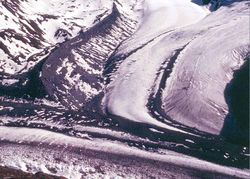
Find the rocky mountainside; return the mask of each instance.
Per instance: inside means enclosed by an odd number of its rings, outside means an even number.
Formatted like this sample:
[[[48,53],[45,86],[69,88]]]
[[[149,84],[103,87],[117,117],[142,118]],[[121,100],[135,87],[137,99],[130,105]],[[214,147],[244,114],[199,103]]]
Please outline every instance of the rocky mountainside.
[[[1,83],[2,87],[6,86],[11,87],[20,86],[25,86],[28,80],[28,72],[35,67],[38,63],[42,61],[55,49],[63,42],[71,39],[96,24],[110,14],[113,5],[113,1],[84,1],[80,0],[70,1],[66,0],[60,1],[55,0],[46,2],[40,0],[36,1],[29,0],[27,1],[14,0],[16,1],[6,0],[2,0],[0,6],[0,20],[1,24],[0,31],[0,51],[1,59],[0,63]],[[127,7],[123,7],[125,11],[129,6],[133,6],[133,3],[126,3]]]

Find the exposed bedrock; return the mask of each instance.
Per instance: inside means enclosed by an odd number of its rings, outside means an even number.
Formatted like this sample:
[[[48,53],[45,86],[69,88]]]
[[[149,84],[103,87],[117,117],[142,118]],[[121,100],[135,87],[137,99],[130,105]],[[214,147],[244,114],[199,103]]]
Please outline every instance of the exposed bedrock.
[[[234,73],[234,78],[227,85],[224,93],[226,101],[229,107],[229,113],[226,117],[223,128],[221,132],[221,135],[225,137],[228,140],[235,143],[242,144],[246,146],[249,146],[249,57],[247,60],[241,68]]]
[[[2,96],[4,95],[12,97],[22,98],[27,99],[31,99],[44,97],[46,96],[46,92],[42,83],[39,77],[40,72],[42,65],[44,61],[39,62],[34,68],[30,69],[28,72],[20,74],[6,76],[0,76],[0,95]]]
[[[40,74],[42,67],[43,63],[47,60],[46,56],[57,47],[52,47],[50,48],[46,48],[40,53],[35,54],[31,56],[27,59],[28,63],[33,62],[33,66],[27,65],[21,71],[10,74],[3,72],[2,73],[0,69],[0,94],[1,96],[5,96],[29,99],[40,98],[45,97],[48,95],[47,94],[42,83],[40,78]],[[0,68],[3,67],[4,66],[0,66]]]
[[[204,4],[205,5],[209,5],[209,9],[212,11],[214,11],[221,7],[222,6],[228,6],[235,2],[240,1],[244,1],[242,0],[193,0],[191,1],[200,5]]]
[[[115,4],[114,5],[111,14],[98,23],[87,31],[81,33],[80,35],[65,43],[60,48],[50,55],[48,59],[43,66],[42,73],[42,81],[48,93],[54,98],[70,109],[77,110],[89,104],[96,104],[99,100],[98,96],[102,95],[103,85],[104,80],[102,76],[104,63],[113,51],[116,49],[118,45],[133,33],[136,27],[136,21],[127,17],[120,13]]]

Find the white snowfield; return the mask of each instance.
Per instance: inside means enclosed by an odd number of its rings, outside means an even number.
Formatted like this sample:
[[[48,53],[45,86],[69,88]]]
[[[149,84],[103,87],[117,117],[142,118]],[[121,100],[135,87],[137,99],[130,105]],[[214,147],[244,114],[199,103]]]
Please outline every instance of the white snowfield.
[[[185,125],[196,128],[203,131],[218,134],[222,127],[227,110],[227,106],[225,102],[223,93],[226,85],[232,78],[233,70],[239,68],[248,51],[248,47],[249,43],[248,38],[249,33],[248,8],[246,2],[238,2],[233,4],[232,7],[222,7],[215,12],[209,14],[207,10],[193,3],[189,0],[158,0],[157,3],[152,0],[146,0],[144,18],[141,26],[137,32],[119,48],[117,55],[125,54],[143,44],[153,38],[156,38],[135,52],[123,61],[116,72],[112,76],[112,80],[106,89],[106,96],[104,101],[109,112],[115,115],[137,122],[146,123],[173,130],[177,130],[158,121],[150,115],[147,106],[150,94],[159,88],[159,82],[163,74],[162,68],[169,63],[176,53],[177,49],[182,51],[177,55],[171,75],[167,80],[162,99],[163,103],[162,108],[172,119]],[[166,32],[163,36],[161,32]]]
[[[127,42],[122,45],[132,49],[136,45],[142,44],[164,32],[188,25],[193,24],[197,22],[206,16],[209,12],[209,10],[203,7],[197,5],[193,3],[189,0],[144,0],[144,10],[142,22],[136,33]],[[129,47],[125,46],[128,45]]]

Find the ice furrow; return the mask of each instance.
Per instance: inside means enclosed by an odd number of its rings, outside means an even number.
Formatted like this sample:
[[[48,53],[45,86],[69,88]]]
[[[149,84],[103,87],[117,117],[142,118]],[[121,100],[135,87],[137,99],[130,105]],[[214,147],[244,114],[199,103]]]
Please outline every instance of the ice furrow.
[[[174,64],[177,63],[178,57],[185,49],[187,45],[191,42],[188,42],[188,43],[179,49],[175,50],[175,52],[172,57],[168,59],[162,64],[156,79],[154,87],[152,88],[153,90],[148,99],[148,102],[147,107],[153,117],[158,120],[169,125],[184,130],[182,131],[187,131],[194,134],[201,135],[205,135],[205,133],[201,131],[195,129],[191,127],[186,126],[170,118],[165,112],[162,107],[162,94],[165,88],[166,82],[172,72],[174,68]]]

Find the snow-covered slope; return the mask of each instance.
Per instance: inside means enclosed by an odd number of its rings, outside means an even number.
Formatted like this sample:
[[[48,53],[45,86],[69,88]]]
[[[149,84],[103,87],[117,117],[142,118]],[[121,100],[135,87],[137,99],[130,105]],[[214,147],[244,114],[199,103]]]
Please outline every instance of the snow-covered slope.
[[[77,0],[72,3],[72,1],[66,0],[61,1],[55,0],[46,2],[41,0],[35,1],[31,0],[25,1],[21,1],[17,0],[13,1],[9,0],[2,0],[0,3],[0,19],[1,27],[0,25],[1,63],[1,73],[12,74],[23,72],[36,64],[39,59],[34,59],[34,54],[41,53],[45,49],[67,39],[77,35],[81,29],[83,30],[89,27],[96,21],[105,16],[112,5],[112,1],[87,1]]]

